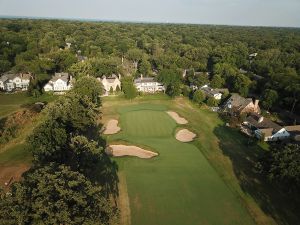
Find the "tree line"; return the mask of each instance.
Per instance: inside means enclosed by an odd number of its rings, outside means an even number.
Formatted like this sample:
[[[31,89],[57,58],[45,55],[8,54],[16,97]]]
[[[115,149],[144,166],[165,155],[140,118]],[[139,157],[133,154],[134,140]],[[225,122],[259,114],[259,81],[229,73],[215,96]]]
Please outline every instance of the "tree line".
[[[299,111],[300,85],[300,30],[296,28],[233,27],[229,26],[191,25],[159,24],[136,24],[46,20],[14,19],[15,20],[4,19],[0,21],[0,72],[13,71],[31,72],[37,75],[31,91],[35,95],[41,93],[43,85],[50,75],[56,72],[66,71],[78,76],[85,74],[97,77],[114,73],[119,73],[136,77],[140,74],[147,76],[163,76],[171,70],[181,74],[184,69],[189,69],[199,72],[211,72],[207,80],[215,87],[226,87],[232,92],[237,92],[244,96],[257,97],[262,97],[266,109],[276,106],[295,112]],[[182,94],[186,84],[184,80],[180,79],[168,87],[168,94],[173,95]],[[78,62],[78,56],[86,56],[87,60]],[[195,83],[204,78],[196,76],[191,83]]]

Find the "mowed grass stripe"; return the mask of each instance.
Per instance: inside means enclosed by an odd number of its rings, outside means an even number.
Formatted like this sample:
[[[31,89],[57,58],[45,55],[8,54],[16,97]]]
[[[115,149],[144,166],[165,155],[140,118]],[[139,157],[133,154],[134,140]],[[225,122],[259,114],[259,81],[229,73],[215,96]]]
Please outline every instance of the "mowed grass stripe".
[[[175,122],[164,112],[159,111],[155,111],[155,113],[151,110],[143,110],[141,111],[134,111],[129,113],[125,113],[121,118],[121,125],[125,125],[123,126],[126,127],[126,134],[130,136],[139,137],[158,137],[162,138],[165,137],[169,137],[173,130],[176,126]]]
[[[121,122],[122,132],[109,138],[111,141],[120,139],[135,144],[146,145],[158,152],[159,156],[150,160],[145,160],[129,157],[117,159],[120,169],[125,173],[127,182],[132,216],[131,217],[133,225],[168,224],[214,224],[218,225],[227,224],[253,224],[252,219],[236,197],[229,189],[211,166],[198,148],[191,144],[182,143],[178,141],[172,136],[177,124],[164,112],[166,108],[155,105],[148,104],[125,107],[119,109]],[[130,107],[132,107],[132,112],[130,112]]]

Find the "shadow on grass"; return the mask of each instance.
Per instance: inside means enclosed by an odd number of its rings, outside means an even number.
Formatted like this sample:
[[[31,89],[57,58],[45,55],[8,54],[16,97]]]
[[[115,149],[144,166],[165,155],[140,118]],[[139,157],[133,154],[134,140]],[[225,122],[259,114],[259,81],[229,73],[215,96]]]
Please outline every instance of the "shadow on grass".
[[[268,215],[269,215],[279,224],[288,224],[293,225],[300,224],[300,207],[293,198],[282,191],[277,187],[269,182],[264,176],[255,172],[255,165],[263,154],[264,150],[255,143],[249,142],[249,138],[244,136],[236,130],[223,126],[219,126],[214,129],[214,134],[219,138],[219,148],[222,150],[223,154],[229,157],[232,163],[235,174],[239,182],[240,187],[245,193],[250,195],[258,204],[263,211]]]

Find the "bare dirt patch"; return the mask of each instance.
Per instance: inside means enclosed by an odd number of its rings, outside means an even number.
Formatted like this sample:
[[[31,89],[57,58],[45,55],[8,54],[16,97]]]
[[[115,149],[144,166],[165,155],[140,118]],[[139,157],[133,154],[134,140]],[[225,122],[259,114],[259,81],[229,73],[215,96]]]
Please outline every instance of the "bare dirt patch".
[[[151,151],[145,150],[141,148],[136,146],[118,145],[108,145],[110,146],[106,149],[106,153],[110,155],[118,157],[123,156],[134,156],[145,159],[150,158],[151,158],[158,155],[159,154]]]
[[[175,112],[171,111],[167,111],[168,114],[179,124],[187,124],[188,122],[185,118],[181,117]]]
[[[104,134],[111,135],[109,134],[114,134],[118,133],[121,129],[118,125],[118,120],[112,119],[113,120],[109,120],[106,126],[106,129],[104,130]]]
[[[30,168],[30,166],[25,164],[20,164],[15,166],[9,165],[0,166],[0,186],[6,189],[8,189],[11,184],[16,181],[19,181],[21,178],[22,174]]]
[[[196,134],[186,129],[183,129],[179,130],[176,134],[176,139],[182,142],[189,142],[193,141],[196,136]]]

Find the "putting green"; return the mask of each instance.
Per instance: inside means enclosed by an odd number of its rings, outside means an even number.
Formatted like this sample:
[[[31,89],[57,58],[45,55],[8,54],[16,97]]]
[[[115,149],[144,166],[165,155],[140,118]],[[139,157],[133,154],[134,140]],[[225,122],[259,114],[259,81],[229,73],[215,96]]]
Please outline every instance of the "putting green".
[[[154,225],[208,224],[218,225],[229,224],[253,224],[252,218],[236,197],[229,189],[208,162],[197,147],[191,144],[183,143],[176,140],[174,136],[174,132],[177,126],[174,120],[165,113],[166,107],[158,105],[143,104],[123,107],[119,108],[121,132],[108,138],[109,141],[123,140],[135,144],[139,144],[148,146],[160,154],[159,156],[149,160],[128,157],[117,159],[120,171],[125,175],[130,202],[131,216],[131,224],[136,225]]]

